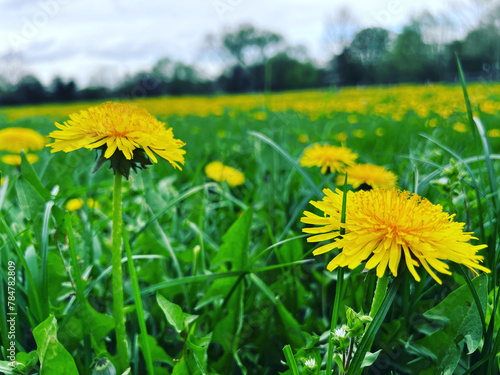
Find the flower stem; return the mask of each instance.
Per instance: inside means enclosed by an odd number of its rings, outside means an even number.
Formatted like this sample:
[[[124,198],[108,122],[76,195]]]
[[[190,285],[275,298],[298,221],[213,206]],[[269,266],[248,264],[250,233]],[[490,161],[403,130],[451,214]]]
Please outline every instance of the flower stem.
[[[337,268],[337,275],[336,290],[334,299],[334,303],[331,320],[330,331],[328,342],[328,349],[326,369],[325,375],[332,375],[333,342],[332,337],[337,324],[338,317],[339,311],[342,291],[342,287],[344,276],[344,271],[342,267]]]
[[[115,322],[117,362],[119,366],[119,372],[122,373],[129,367],[129,363],[126,336],[124,308],[123,288],[122,265],[121,261],[122,257],[121,247],[122,241],[122,197],[121,193],[122,181],[122,175],[116,172],[114,180],[113,205],[113,222],[112,245],[112,279],[113,301],[113,311]]]
[[[387,292],[388,281],[388,277],[385,273],[384,276],[378,279],[372,302],[372,305],[370,311],[370,317],[372,318],[375,316],[379,309],[385,297]]]

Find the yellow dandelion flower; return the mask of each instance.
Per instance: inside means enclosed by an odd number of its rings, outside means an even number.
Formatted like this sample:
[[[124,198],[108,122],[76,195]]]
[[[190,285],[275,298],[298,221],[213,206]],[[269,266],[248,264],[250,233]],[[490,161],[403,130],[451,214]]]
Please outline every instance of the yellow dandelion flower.
[[[366,134],[365,130],[361,129],[357,129],[353,131],[353,136],[357,138],[364,138]]]
[[[1,161],[6,164],[16,166],[21,165],[21,156],[19,155],[8,154],[1,157]],[[29,163],[32,164],[38,161],[39,159],[38,155],[32,154],[27,154],[26,157]]]
[[[216,181],[221,182],[227,182],[231,186],[237,186],[243,184],[245,180],[244,174],[236,169],[225,165],[218,161],[210,163],[205,167],[205,174],[210,178]]]
[[[80,198],[73,198],[75,199],[70,199],[66,204],[65,206],[68,211],[73,211],[80,210],[83,206],[84,201]]]
[[[385,133],[385,129],[383,128],[378,128],[375,130],[375,134],[379,137],[382,137]]]
[[[304,143],[308,142],[309,139],[307,134],[300,134],[298,138],[298,140],[300,143]]]
[[[352,152],[349,148],[315,144],[311,147],[306,149],[302,158],[301,159],[301,166],[310,167],[321,167],[321,173],[325,174],[329,168],[331,173],[338,171],[342,172],[346,166],[354,164],[358,154]]]
[[[265,121],[267,119],[267,115],[266,112],[259,111],[254,114],[254,118],[261,121]]]
[[[432,118],[434,119],[430,119],[426,125],[429,127],[433,128],[437,127],[438,123],[436,118]]]
[[[103,159],[98,162],[98,166],[113,157],[118,159],[115,163],[119,164],[123,157],[130,162],[124,164],[135,168],[141,168],[150,163],[144,156],[144,151],[153,162],[157,164],[157,159],[154,153],[166,160],[175,168],[181,169],[180,164],[184,164],[184,158],[185,150],[179,149],[186,144],[180,140],[174,138],[172,128],[166,128],[164,123],[159,121],[144,109],[128,104],[112,102],[107,102],[70,115],[70,120],[62,124],[56,123],[56,127],[61,130],[51,132],[49,136],[55,139],[54,143],[49,144],[52,153],[60,151],[68,152],[83,148],[94,149],[101,148]],[[122,171],[123,165],[113,166],[113,159],[111,159],[113,169],[117,168],[128,178],[128,171]]]
[[[454,124],[453,129],[457,132],[464,133],[468,130],[467,129],[466,125],[460,122],[458,122]]]
[[[18,154],[24,150],[24,152],[42,150],[47,142],[46,138],[34,130],[27,128],[11,127],[0,130],[0,150]]]
[[[86,204],[87,202],[87,207],[96,209],[100,207],[99,202],[98,202],[91,198],[88,198]]]
[[[397,177],[394,173],[381,166],[377,166],[372,164],[358,164],[347,167],[345,171],[347,174],[347,183],[353,186],[354,189],[367,185],[372,188],[391,188],[396,187]],[[346,177],[341,175],[337,177],[337,185],[343,185]]]
[[[68,201],[65,206],[68,211],[74,211],[79,210],[83,207],[84,201],[83,199],[79,198],[75,198]],[[97,208],[99,207],[99,203],[94,200],[95,199],[89,198],[86,200],[87,207],[92,208]]]
[[[348,116],[347,121],[351,124],[357,123],[358,121],[358,119],[356,115],[352,114]]]
[[[492,129],[487,132],[487,136],[491,138],[496,138],[500,137],[500,130],[498,129]]]
[[[347,140],[348,136],[349,135],[345,132],[341,132],[339,133],[335,136],[335,140],[342,142],[345,142]]]
[[[487,268],[478,263],[484,258],[476,253],[487,245],[474,246],[469,243],[472,233],[463,232],[464,223],[454,222],[453,215],[444,212],[442,206],[433,204],[424,198],[406,191],[379,189],[367,191],[347,192],[346,223],[341,225],[340,217],[342,209],[343,192],[338,189],[334,192],[329,189],[324,189],[325,196],[321,202],[311,201],[312,205],[325,213],[322,217],[306,211],[301,219],[303,223],[315,225],[318,227],[303,228],[303,232],[315,235],[308,238],[308,242],[317,242],[335,240],[316,249],[312,254],[317,255],[336,249],[343,250],[328,264],[327,269],[331,271],[339,266],[353,269],[366,260],[365,268],[371,269],[376,268],[377,277],[383,277],[387,267],[395,277],[398,273],[398,266],[403,255],[408,269],[417,282],[421,280],[414,266],[421,266],[441,285],[440,280],[431,268],[443,274],[451,274],[448,264],[442,261],[447,260],[464,265],[477,273],[474,269],[490,272]],[[340,238],[339,232],[340,226],[345,228],[346,233]]]

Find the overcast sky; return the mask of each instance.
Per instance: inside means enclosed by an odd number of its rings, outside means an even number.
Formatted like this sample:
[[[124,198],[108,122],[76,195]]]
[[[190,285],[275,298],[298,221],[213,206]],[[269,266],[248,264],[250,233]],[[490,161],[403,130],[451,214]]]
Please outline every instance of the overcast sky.
[[[149,68],[160,58],[165,57],[190,63],[196,63],[207,72],[213,71],[214,67],[201,52],[203,48],[206,35],[210,33],[219,35],[225,30],[231,30],[243,23],[250,23],[257,27],[277,32],[284,36],[288,44],[294,45],[301,44],[307,46],[310,55],[319,62],[324,61],[332,56],[333,50],[325,27],[329,20],[334,19],[342,7],[349,6],[361,27],[378,26],[397,31],[414,15],[425,9],[439,13],[445,9],[444,1],[437,0],[356,0],[347,2],[342,0],[86,0],[0,0],[0,59],[3,63],[1,74],[7,73],[12,80],[27,72],[33,73],[46,84],[57,74],[65,79],[74,78],[82,87],[92,82],[92,78],[112,84],[125,75]],[[453,0],[464,3],[470,0]]]

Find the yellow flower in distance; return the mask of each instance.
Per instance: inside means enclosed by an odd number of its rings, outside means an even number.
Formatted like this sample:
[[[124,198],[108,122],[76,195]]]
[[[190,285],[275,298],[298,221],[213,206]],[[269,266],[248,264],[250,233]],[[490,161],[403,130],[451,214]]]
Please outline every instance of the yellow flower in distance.
[[[309,138],[307,134],[300,134],[298,138],[298,140],[300,143],[304,143],[308,142]]]
[[[27,128],[11,127],[0,130],[0,150],[18,154],[24,150],[25,152],[32,151],[42,150],[47,142],[46,138],[34,130]]]
[[[48,135],[56,141],[48,145],[52,148],[51,153],[61,151],[68,152],[83,148],[94,149],[103,147],[104,158],[109,159],[118,151],[128,160],[134,161],[134,153],[142,149],[154,163],[158,163],[155,153],[166,160],[175,168],[181,169],[180,164],[184,164],[184,158],[185,150],[179,149],[186,144],[174,138],[172,128],[166,128],[164,123],[159,121],[144,109],[128,104],[113,102],[107,102],[70,115],[70,120],[62,124],[56,123],[56,127],[61,130],[53,131]],[[139,152],[137,163],[145,164],[143,161],[148,159],[141,157],[142,152]]]
[[[1,161],[6,164],[16,166],[21,165],[21,156],[19,155],[9,154],[1,157]],[[26,157],[29,163],[32,164],[38,161],[39,159],[38,155],[32,154],[27,154]]]
[[[321,168],[321,173],[325,174],[329,168],[330,172],[343,171],[346,166],[354,164],[358,154],[352,152],[349,148],[315,144],[314,146],[306,149],[300,162],[301,166],[310,167],[316,166]]]
[[[347,183],[353,186],[354,190],[364,184],[368,185],[372,188],[391,188],[396,187],[397,177],[395,174],[383,167],[370,164],[358,164],[347,167],[345,171],[347,174]],[[336,181],[337,185],[343,185],[345,180],[345,176],[339,175]]]
[[[245,180],[244,174],[234,168],[223,165],[220,161],[216,161],[208,164],[205,168],[205,172],[208,177],[216,181],[221,182],[227,182],[231,186],[237,186],[243,184]]]
[[[487,132],[487,136],[491,138],[496,138],[500,137],[500,130],[498,129],[492,129]]]
[[[80,210],[83,206],[84,201],[80,198],[75,198],[68,201],[65,206],[68,211],[73,211]],[[97,208],[99,207],[99,203],[95,201],[91,198],[87,198],[87,207],[92,208]]]
[[[464,133],[468,130],[467,129],[466,125],[460,122],[458,122],[454,124],[453,129],[457,132]]]
[[[335,136],[335,138],[336,140],[341,142],[345,142],[348,138],[348,134],[345,132],[341,132],[339,133]]]
[[[311,204],[323,212],[324,217],[305,211],[301,222],[317,226],[304,228],[303,232],[315,235],[308,238],[308,242],[332,241],[316,249],[312,254],[317,255],[336,249],[343,250],[328,264],[327,269],[331,271],[339,266],[354,269],[362,262],[367,260],[365,267],[369,269],[376,268],[377,277],[383,277],[388,266],[392,275],[397,276],[399,263],[403,255],[408,269],[417,282],[421,280],[414,267],[422,265],[437,282],[442,283],[431,268],[443,274],[451,274],[449,267],[443,260],[448,260],[464,265],[477,273],[474,269],[491,272],[479,263],[484,258],[476,253],[487,245],[472,246],[469,242],[472,238],[471,233],[463,232],[464,223],[454,222],[453,216],[443,211],[442,206],[433,204],[424,198],[406,191],[379,189],[367,191],[348,192],[346,208],[346,224],[341,224],[341,217],[343,192],[338,189],[334,192],[329,189],[324,189],[325,196],[322,201],[310,201]],[[339,230],[341,225],[345,228],[346,233],[340,237]]]

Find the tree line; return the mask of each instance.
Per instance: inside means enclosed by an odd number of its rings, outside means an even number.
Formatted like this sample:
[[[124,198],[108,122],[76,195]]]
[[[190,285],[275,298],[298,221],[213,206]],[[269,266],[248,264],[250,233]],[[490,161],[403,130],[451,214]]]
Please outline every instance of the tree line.
[[[217,58],[224,70],[216,77],[211,79],[201,76],[196,67],[166,58],[159,60],[150,71],[144,71],[126,78],[114,88],[98,85],[79,89],[73,80],[65,81],[56,77],[47,88],[33,75],[25,75],[15,85],[0,77],[0,105],[13,105],[82,100],[101,100],[111,98],[121,99],[167,95],[203,95],[219,93],[235,93],[294,90],[335,86],[408,83],[454,82],[458,80],[456,57],[460,58],[461,64],[469,80],[495,81],[500,79],[500,17],[492,16],[489,21],[481,23],[459,40],[445,41],[429,38],[429,14],[410,23],[398,33],[379,27],[365,28],[349,35],[344,29],[337,28],[338,34],[344,33],[341,38],[332,37],[338,50],[328,62],[321,67],[311,59],[305,47],[288,45],[282,36],[272,31],[260,30],[250,25],[244,25],[218,36],[209,35],[206,40],[206,51]]]

